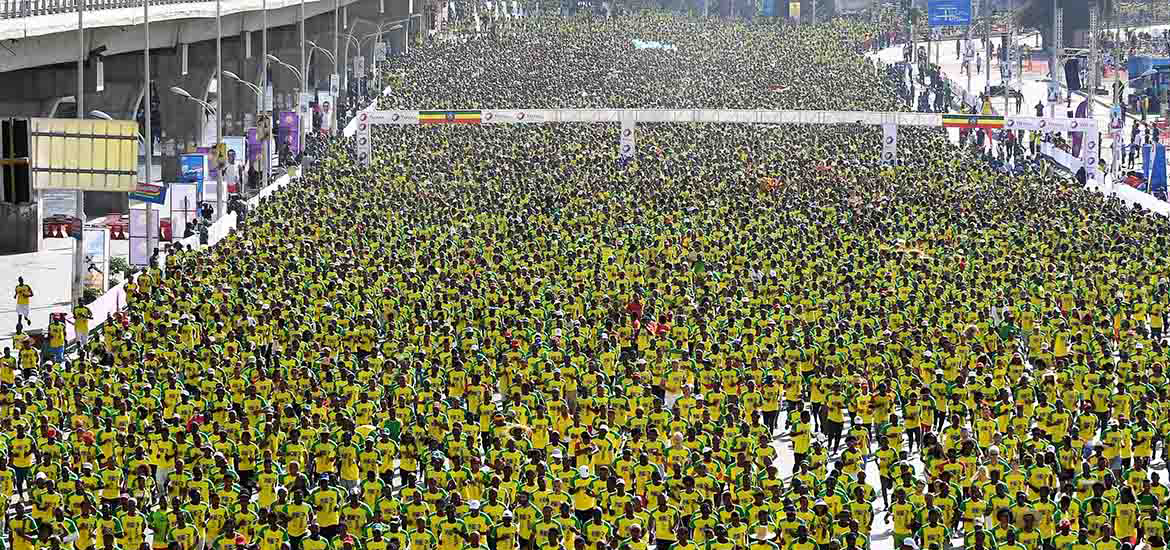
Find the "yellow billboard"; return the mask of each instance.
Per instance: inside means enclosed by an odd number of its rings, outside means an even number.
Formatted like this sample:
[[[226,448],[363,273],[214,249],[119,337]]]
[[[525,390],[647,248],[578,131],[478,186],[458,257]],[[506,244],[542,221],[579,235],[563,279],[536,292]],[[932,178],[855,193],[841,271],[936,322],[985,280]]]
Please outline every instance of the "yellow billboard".
[[[129,192],[135,190],[138,177],[138,149],[139,145],[138,126],[135,121],[32,118],[30,132],[30,175],[34,189],[67,189],[93,191]]]

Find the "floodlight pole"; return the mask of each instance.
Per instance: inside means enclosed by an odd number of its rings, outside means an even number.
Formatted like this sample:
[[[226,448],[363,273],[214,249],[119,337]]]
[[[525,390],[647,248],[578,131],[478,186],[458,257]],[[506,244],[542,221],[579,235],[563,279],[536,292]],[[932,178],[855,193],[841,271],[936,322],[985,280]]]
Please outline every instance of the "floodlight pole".
[[[221,0],[216,0],[216,59],[217,63],[216,72],[216,142],[215,146],[216,156],[216,206],[215,219],[217,220],[225,214],[225,201],[224,172],[226,168],[225,159],[219,157],[220,145],[223,141],[222,128],[223,84],[222,51],[222,33]]]
[[[144,28],[144,93],[143,97],[144,125],[145,133],[143,137],[144,153],[144,182],[149,185],[153,183],[151,178],[153,157],[152,149],[151,93],[150,64],[149,6],[149,0],[143,0]],[[152,255],[157,243],[153,235],[157,229],[152,224],[153,204],[147,200],[146,205],[147,235],[147,252]]]
[[[85,223],[84,200],[84,190],[78,189],[75,194],[75,214],[79,228],[74,244],[73,267],[71,286],[71,295],[73,306],[81,306],[84,268],[84,244],[83,240]],[[86,51],[83,21],[85,0],[76,0],[78,16],[77,36],[78,40],[76,110],[78,119],[84,119],[86,112],[84,108],[84,62],[86,55]]]

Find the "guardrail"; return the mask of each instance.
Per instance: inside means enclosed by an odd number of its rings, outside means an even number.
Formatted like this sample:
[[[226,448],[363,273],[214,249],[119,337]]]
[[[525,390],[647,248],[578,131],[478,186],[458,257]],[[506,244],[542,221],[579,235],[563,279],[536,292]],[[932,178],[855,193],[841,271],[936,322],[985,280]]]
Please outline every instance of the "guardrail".
[[[0,0],[0,19],[13,19],[64,13],[76,13],[78,6],[77,0]],[[142,0],[83,0],[85,12],[110,9],[142,7]],[[212,0],[193,1],[189,0],[147,0],[151,6],[157,6],[190,3],[204,3]]]

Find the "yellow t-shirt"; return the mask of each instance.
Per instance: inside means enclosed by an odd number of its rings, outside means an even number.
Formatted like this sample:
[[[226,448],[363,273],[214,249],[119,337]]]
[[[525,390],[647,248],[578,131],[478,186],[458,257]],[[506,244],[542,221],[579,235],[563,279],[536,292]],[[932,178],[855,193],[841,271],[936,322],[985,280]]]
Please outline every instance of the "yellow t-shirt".
[[[30,299],[33,294],[31,287],[27,285],[17,285],[15,292],[18,305],[29,305]]]

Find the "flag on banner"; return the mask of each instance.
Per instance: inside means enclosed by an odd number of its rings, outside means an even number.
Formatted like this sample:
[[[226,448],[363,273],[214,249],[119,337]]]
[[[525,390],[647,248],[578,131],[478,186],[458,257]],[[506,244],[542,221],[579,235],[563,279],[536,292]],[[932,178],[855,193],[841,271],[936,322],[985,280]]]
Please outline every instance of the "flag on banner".
[[[1082,132],[1070,132],[1072,139],[1072,157],[1081,158],[1081,148],[1084,136]],[[1084,100],[1078,105],[1075,111],[1075,118],[1087,118],[1088,100]]]
[[[1156,197],[1165,200],[1167,189],[1167,178],[1166,155],[1165,146],[1161,144],[1156,144],[1153,156],[1153,167],[1151,171],[1150,185],[1151,193]]]
[[[418,120],[420,124],[481,124],[481,110],[469,110],[467,111],[419,111]]]
[[[137,200],[162,205],[166,202],[166,185],[158,185],[139,182],[135,191],[128,194],[129,200]]]
[[[1149,182],[1151,174],[1151,144],[1144,144],[1142,148],[1143,174],[1146,181]]]
[[[1004,116],[1000,115],[957,114],[945,114],[942,118],[944,127],[953,128],[975,128],[998,129],[1004,127]]]

